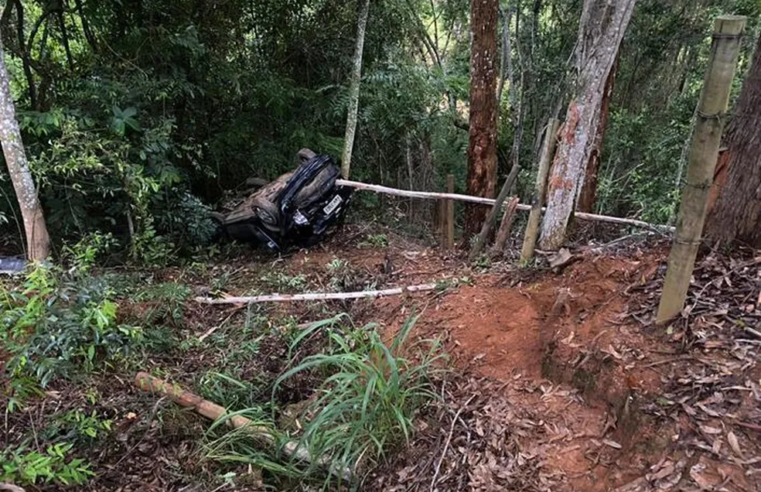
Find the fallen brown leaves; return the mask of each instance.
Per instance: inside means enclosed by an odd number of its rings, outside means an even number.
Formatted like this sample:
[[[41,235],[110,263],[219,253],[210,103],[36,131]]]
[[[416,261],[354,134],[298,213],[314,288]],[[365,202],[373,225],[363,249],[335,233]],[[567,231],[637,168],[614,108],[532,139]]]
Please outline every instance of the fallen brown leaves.
[[[543,457],[521,447],[519,439],[545,433],[543,426],[528,415],[520,413],[502,394],[503,384],[481,377],[458,376],[442,383],[443,400],[429,407],[419,418],[416,435],[406,450],[391,460],[385,468],[372,475],[365,490],[402,491],[500,491],[504,490],[543,491],[552,489],[553,479],[542,472]]]
[[[675,349],[673,356],[648,366],[659,373],[665,392],[646,409],[650,413],[678,423],[672,440],[693,461],[681,475],[683,479],[657,486],[662,490],[677,490],[689,483],[688,490],[697,486],[699,490],[757,490],[761,479],[761,441],[757,424],[761,418],[761,339],[756,336],[761,323],[761,304],[757,301],[761,288],[761,258],[743,251],[733,256],[712,254],[704,258],[696,267],[686,306],[681,316],[666,329],[665,337]],[[647,327],[652,328],[650,313],[654,314],[663,280],[659,279],[644,286],[639,300],[640,306],[629,314]]]

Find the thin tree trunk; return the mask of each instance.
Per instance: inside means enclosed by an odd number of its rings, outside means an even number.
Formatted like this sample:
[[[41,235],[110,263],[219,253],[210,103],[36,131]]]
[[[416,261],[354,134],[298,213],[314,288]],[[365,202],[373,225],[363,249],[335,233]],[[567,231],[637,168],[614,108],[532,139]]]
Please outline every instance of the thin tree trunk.
[[[495,241],[491,251],[491,257],[496,257],[504,253],[507,242],[508,241],[511,227],[514,221],[515,215],[519,201],[519,197],[513,197],[507,203]]]
[[[355,49],[353,57],[353,65],[349,95],[349,104],[343,151],[341,162],[341,174],[346,180],[350,176],[351,160],[357,125],[362,64],[364,42],[369,9],[370,0],[361,0],[362,4],[359,14]]]
[[[636,0],[585,0],[580,25],[576,56],[576,71],[578,76],[576,95],[569,104],[566,118],[551,174],[549,184],[547,213],[544,218],[540,243],[544,249],[555,250],[561,247],[565,239],[567,226],[585,179],[585,169],[588,164],[599,124],[605,86],[627,26],[631,17]]]
[[[65,22],[65,18],[63,8],[62,6],[61,9],[57,11],[57,15],[61,31],[63,43],[70,71],[74,71],[74,65],[73,56],[71,51],[68,37],[68,33]]]
[[[496,89],[498,72],[497,47],[498,0],[471,0],[471,21],[472,41],[470,62],[471,68],[470,113],[467,182],[467,192],[471,195],[490,198],[494,196],[497,166],[497,122],[498,114]],[[468,206],[466,210],[465,231],[466,237],[476,234],[483,223],[489,210],[478,206]]]
[[[82,0],[75,0],[75,5],[80,18],[81,23],[83,32],[88,43],[94,51],[97,49],[97,46],[95,38],[90,30],[86,15],[85,16]]]
[[[546,127],[544,140],[539,158],[538,168],[535,189],[532,197],[531,210],[526,228],[521,254],[521,261],[525,263],[532,259],[534,255],[535,245],[541,218],[541,211],[544,200],[548,174],[550,165],[555,148],[557,137],[557,130],[560,122],[554,118],[550,118]]]
[[[29,99],[31,108],[36,108],[36,87],[31,67],[31,63],[30,59],[32,46],[25,42],[24,14],[23,5],[20,0],[14,0],[17,17],[17,24],[16,24],[18,43],[19,53],[22,60],[22,67],[27,82]]]
[[[500,9],[500,14],[502,18],[502,48],[500,67],[500,74],[497,93],[498,102],[498,106],[501,105],[502,98],[505,82],[508,82],[508,94],[511,109],[515,107],[515,99],[514,76],[511,51],[512,51],[510,35],[510,25],[512,17],[512,10],[507,9],[503,10]]]
[[[27,244],[27,255],[30,260],[37,261],[45,259],[49,254],[50,243],[42,209],[28,164],[18,124],[15,115],[15,108],[10,91],[9,78],[4,59],[4,51],[0,41],[0,140],[8,169],[16,194],[23,220]]]
[[[725,142],[728,148],[725,154],[727,162],[727,177],[708,219],[707,235],[714,239],[727,243],[737,240],[744,242],[756,248],[761,248],[761,38],[759,36],[753,61],[747,77],[743,84],[734,115],[725,134]]]
[[[601,163],[604,139],[608,121],[612,94],[614,89],[618,63],[620,57],[617,55],[613,67],[608,75],[603,92],[600,113],[600,119],[592,146],[589,161],[586,168],[586,174],[578,201],[578,211],[592,213],[596,201],[598,181],[598,174]]]

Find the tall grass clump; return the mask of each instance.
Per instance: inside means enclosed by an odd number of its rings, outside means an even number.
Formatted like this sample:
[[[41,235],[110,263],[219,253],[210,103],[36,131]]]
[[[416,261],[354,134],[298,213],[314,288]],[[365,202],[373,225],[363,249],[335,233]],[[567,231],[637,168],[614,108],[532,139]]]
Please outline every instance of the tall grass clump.
[[[273,402],[279,389],[300,374],[309,373],[322,381],[312,392],[308,402],[297,416],[295,429],[289,434],[280,430],[282,442],[296,443],[311,455],[311,464],[291,460],[287,462],[287,470],[268,470],[282,473],[290,478],[322,480],[323,489],[340,484],[357,486],[367,472],[408,441],[413,431],[412,421],[416,412],[429,401],[437,398],[430,379],[443,366],[436,362],[443,357],[437,342],[423,341],[412,344],[405,343],[418,317],[410,317],[387,345],[372,325],[357,329],[340,330],[336,324],[337,318],[314,325],[299,335],[292,343],[290,353],[297,353],[299,346],[319,330],[327,331],[327,347],[324,351],[290,363],[291,367],[278,378],[273,387]],[[252,463],[261,462],[262,456],[249,447],[236,447],[234,452],[225,455],[227,461],[246,462],[246,451]]]

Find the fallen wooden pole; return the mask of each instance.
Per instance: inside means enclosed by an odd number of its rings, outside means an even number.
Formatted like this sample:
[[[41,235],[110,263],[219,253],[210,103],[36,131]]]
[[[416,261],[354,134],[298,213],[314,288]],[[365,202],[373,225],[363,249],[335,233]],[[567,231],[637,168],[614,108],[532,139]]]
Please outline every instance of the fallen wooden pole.
[[[393,288],[389,289],[364,291],[341,293],[325,293],[287,294],[273,294],[256,296],[215,298],[201,297],[194,298],[196,302],[207,304],[246,304],[270,302],[311,301],[336,300],[344,300],[399,295],[405,293],[421,292],[435,290],[438,286],[435,284],[424,284],[414,286]]]
[[[339,179],[336,182],[337,185],[350,187],[356,189],[370,191],[396,196],[425,199],[438,199],[454,200],[493,206],[496,200],[487,198],[451,193],[427,192],[404,190],[353,181]],[[574,217],[581,220],[604,222],[622,225],[627,225],[654,230],[661,232],[673,232],[675,228],[672,226],[653,224],[638,220],[587,213],[575,212]],[[525,204],[519,204],[516,210],[526,211],[530,211],[532,206]],[[542,207],[542,211],[547,210]]]
[[[140,389],[164,396],[181,406],[192,409],[199,414],[215,422],[226,418],[225,423],[230,427],[236,429],[244,429],[252,438],[263,446],[273,449],[277,447],[277,440],[268,427],[256,425],[248,418],[238,415],[233,415],[228,418],[228,413],[225,408],[184,389],[175,384],[169,383],[144,372],[138,372],[135,379],[136,386]],[[337,470],[330,465],[330,460],[323,457],[313,459],[308,450],[295,442],[289,441],[284,444],[282,451],[285,455],[307,463],[313,463],[329,467],[331,473],[348,479],[352,473],[348,470]]]

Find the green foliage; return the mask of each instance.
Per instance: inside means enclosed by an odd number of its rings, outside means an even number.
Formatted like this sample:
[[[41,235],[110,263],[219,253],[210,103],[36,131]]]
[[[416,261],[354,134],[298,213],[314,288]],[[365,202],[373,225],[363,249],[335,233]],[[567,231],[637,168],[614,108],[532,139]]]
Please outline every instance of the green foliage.
[[[202,388],[201,393],[203,397],[215,402],[228,408],[244,408],[252,406],[255,403],[253,398],[260,393],[254,385],[247,381],[242,381],[226,373],[214,371],[209,371],[201,377],[198,387]]]
[[[110,364],[129,354],[133,344],[142,339],[142,329],[135,327],[122,325],[117,322],[117,306],[113,299],[114,294],[103,281],[88,274],[87,268],[64,270],[56,267],[36,265],[29,271],[23,284],[19,287],[4,292],[0,300],[3,312],[0,322],[0,338],[5,348],[12,356],[6,367],[12,379],[20,378],[23,382],[31,378],[43,387],[56,377],[74,377],[79,371],[93,371],[100,363]]]
[[[99,438],[109,434],[111,432],[113,421],[109,419],[105,419],[98,415],[97,411],[93,410],[88,413],[81,409],[77,408],[56,417],[52,425],[45,429],[45,433],[49,434],[60,439],[80,442],[86,445],[91,443]]]
[[[230,0],[208,12],[200,0],[173,2],[87,2],[66,12],[67,23],[41,22],[56,2],[21,0],[26,25],[15,26],[16,16],[11,14],[7,32],[19,26],[29,50],[22,50],[15,36],[6,36],[7,61],[25,144],[54,239],[77,240],[90,232],[110,233],[119,245],[117,258],[164,266],[208,243],[216,232],[207,207],[251,176],[272,178],[294,167],[293,154],[303,146],[338,156],[342,148],[357,11],[357,3],[337,0]],[[413,0],[373,4],[365,42],[359,124],[352,173],[361,180],[417,189],[442,190],[446,174],[453,174],[460,189],[465,181],[468,132],[463,130],[469,94],[469,2],[462,0]],[[640,0],[621,49],[602,164],[599,212],[661,221],[671,216],[679,192],[677,167],[708,57],[710,23],[717,14],[731,12],[749,16],[748,33],[756,33],[761,8],[756,0],[709,0],[705,2]],[[501,3],[511,14],[513,84],[507,84],[499,107],[499,175],[507,174],[520,112],[525,115],[518,158],[522,168],[515,190],[528,202],[533,185],[538,137],[549,116],[562,112],[573,85],[563,74],[570,71],[582,4],[578,1],[554,0],[545,2]],[[391,216],[388,200],[362,193],[353,207]],[[0,225],[18,215],[11,200],[0,200]],[[754,35],[744,38],[739,72],[747,68]],[[6,196],[14,196],[9,181],[0,177],[0,187]],[[26,55],[32,69],[31,88],[21,60]]]
[[[374,234],[372,235],[368,235],[364,241],[359,244],[359,247],[382,248],[388,247],[388,239],[386,234]]]
[[[139,290],[132,298],[133,302],[141,303],[148,306],[147,311],[142,314],[143,319],[143,323],[150,325],[165,325],[175,327],[180,326],[183,319],[184,305],[191,293],[190,287],[184,284],[175,282],[163,282]]]
[[[80,459],[70,459],[69,453],[74,445],[65,443],[49,445],[44,452],[28,451],[22,448],[8,449],[0,452],[0,482],[8,482],[23,485],[53,484],[61,486],[81,485],[94,475],[89,465]]]
[[[390,343],[386,345],[372,326],[341,330],[343,315],[314,324],[297,335],[289,349],[290,367],[275,383],[270,407],[259,405],[231,413],[213,425],[212,430],[224,425],[226,420],[238,415],[251,419],[255,425],[265,428],[282,445],[298,446],[309,453],[314,461],[310,467],[296,458],[291,461],[283,461],[282,456],[264,448],[244,429],[228,433],[210,442],[205,449],[207,458],[227,463],[256,465],[283,479],[307,480],[321,482],[324,490],[328,490],[344,477],[343,470],[351,470],[357,484],[367,470],[405,442],[413,434],[412,418],[420,407],[436,397],[431,388],[430,377],[439,370],[441,356],[436,342],[406,343],[417,318],[410,318]],[[208,373],[203,380],[204,391],[210,391],[219,401],[242,402],[251,391],[249,384],[222,374]],[[293,406],[296,410],[277,409],[275,396],[281,388],[308,374],[318,375],[320,382],[311,398]],[[296,361],[299,348],[315,335],[327,331],[327,347],[320,353]],[[294,420],[292,436],[282,431],[283,425],[276,426],[272,411]]]
[[[291,275],[278,271],[270,271],[260,277],[260,281],[268,288],[273,289],[278,292],[282,292],[301,291],[307,286],[307,278],[304,274]]]
[[[436,398],[429,385],[429,378],[435,370],[437,343],[426,351],[419,345],[404,348],[414,359],[405,358],[402,354],[404,345],[417,318],[409,318],[388,347],[371,325],[349,333],[329,332],[330,350],[308,357],[280,377],[275,387],[308,370],[328,376],[316,390],[314,397],[302,414],[303,431],[299,436],[299,443],[307,448],[312,456],[328,456],[333,467],[340,470],[347,469],[363,472],[365,467],[385,458],[390,450],[404,443],[412,433],[411,420],[416,410],[427,401]],[[307,331],[295,341],[291,351],[314,331],[326,327],[316,326]]]

